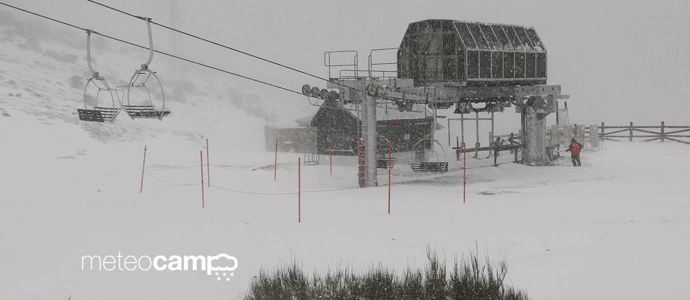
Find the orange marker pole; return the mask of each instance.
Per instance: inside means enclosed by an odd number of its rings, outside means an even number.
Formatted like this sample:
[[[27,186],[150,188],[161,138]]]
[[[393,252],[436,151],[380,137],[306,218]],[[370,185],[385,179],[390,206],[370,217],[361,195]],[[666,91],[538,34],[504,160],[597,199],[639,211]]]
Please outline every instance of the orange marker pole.
[[[329,149],[329,161],[330,175],[334,174],[333,173],[332,166],[332,149]]]
[[[145,146],[144,151],[143,161],[142,165],[142,169],[140,185],[140,193],[143,193],[143,185],[144,181],[145,165],[147,149],[147,146]]]
[[[206,140],[206,150],[207,154],[206,158],[207,166],[207,182],[209,189],[211,185],[210,178],[210,159],[209,150],[208,137]]]
[[[466,192],[467,174],[467,168],[466,151],[466,147],[463,143],[463,203],[467,202],[466,201]]]
[[[298,186],[297,184],[298,190],[298,223],[301,223],[301,158],[298,158]]]
[[[278,140],[276,137],[275,142],[275,151],[274,168],[274,181],[276,181],[277,175],[277,167],[278,149]]]
[[[204,181],[203,162],[203,151],[200,151],[200,161],[201,179],[201,204],[202,208],[205,208],[204,189]]]

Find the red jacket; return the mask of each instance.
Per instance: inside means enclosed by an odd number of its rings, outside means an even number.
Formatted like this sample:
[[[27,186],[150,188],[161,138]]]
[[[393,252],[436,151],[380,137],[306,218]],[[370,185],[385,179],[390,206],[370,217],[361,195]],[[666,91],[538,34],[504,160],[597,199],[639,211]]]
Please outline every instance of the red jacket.
[[[579,157],[582,148],[582,144],[581,144],[578,142],[571,142],[571,143],[567,151],[570,151],[572,156],[575,157]]]

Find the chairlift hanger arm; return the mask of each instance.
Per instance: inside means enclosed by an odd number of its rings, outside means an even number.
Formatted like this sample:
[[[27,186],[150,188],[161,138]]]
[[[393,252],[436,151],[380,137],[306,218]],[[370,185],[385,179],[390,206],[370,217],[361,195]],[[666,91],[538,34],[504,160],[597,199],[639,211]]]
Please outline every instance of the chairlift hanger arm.
[[[147,60],[145,64],[143,64],[147,67],[150,65],[153,59],[154,53],[153,39],[152,35],[151,24],[151,18],[145,18],[147,29],[149,45],[149,55]]]
[[[88,67],[92,75],[92,78],[97,77],[98,72],[95,71],[92,65],[91,58],[91,35],[92,31],[88,29],[85,30],[87,37],[87,42],[86,44],[87,54],[86,58]]]

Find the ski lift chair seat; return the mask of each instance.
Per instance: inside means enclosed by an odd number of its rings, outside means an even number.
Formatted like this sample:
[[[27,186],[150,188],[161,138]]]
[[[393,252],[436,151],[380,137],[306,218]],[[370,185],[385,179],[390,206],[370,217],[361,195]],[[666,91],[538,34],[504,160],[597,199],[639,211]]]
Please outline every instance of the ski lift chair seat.
[[[108,107],[95,107],[92,109],[78,109],[79,120],[83,121],[98,122],[113,121],[120,112],[120,108]]]
[[[389,159],[387,158],[378,158],[376,164],[377,164],[377,168],[382,169],[387,169],[389,166]],[[391,168],[397,163],[396,158],[392,158],[390,161],[390,166]]]
[[[123,108],[132,119],[141,118],[157,118],[161,119],[163,117],[168,115],[171,111],[165,111],[157,110],[154,106],[150,105],[123,105]]]
[[[444,173],[448,171],[448,162],[419,162],[415,163],[412,163],[411,166],[414,172],[429,172]]]
[[[431,137],[428,137],[417,142],[412,148],[414,149],[414,153],[418,153],[420,151],[426,151],[425,148],[431,150],[433,149],[433,143],[439,146],[442,152],[442,157],[428,158],[416,158],[410,160],[410,165],[412,169],[415,173],[421,172],[425,172],[444,173],[448,171],[448,164],[443,146],[436,140]],[[424,142],[425,143],[430,143],[425,146]]]

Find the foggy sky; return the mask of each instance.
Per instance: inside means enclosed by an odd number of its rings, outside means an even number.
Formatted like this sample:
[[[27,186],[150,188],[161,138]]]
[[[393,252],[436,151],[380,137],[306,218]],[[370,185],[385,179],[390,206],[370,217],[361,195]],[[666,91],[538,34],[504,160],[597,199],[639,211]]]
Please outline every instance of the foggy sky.
[[[614,122],[622,123],[630,121],[656,123],[664,120],[668,123],[690,124],[690,0],[642,1],[560,1],[546,0],[524,1],[391,1],[233,1],[211,0],[187,1],[179,0],[180,20],[174,26],[326,77],[326,70],[322,65],[322,51],[338,49],[357,49],[360,54],[360,68],[364,68],[369,48],[398,47],[408,23],[428,18],[441,18],[534,26],[548,50],[548,83],[562,85],[563,93],[570,94],[570,119],[581,123]],[[171,33],[156,29],[154,33],[159,47],[219,65],[227,69],[296,89],[305,83],[324,87],[322,82],[186,38],[179,38],[172,50]],[[7,0],[7,2],[106,33],[144,43],[145,35],[141,22],[80,0]],[[137,1],[133,0],[102,0],[107,4],[153,18],[161,23],[170,24],[170,0]],[[209,76],[227,77],[228,82],[271,101],[284,102],[288,105],[305,106],[304,98],[209,71]]]

